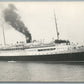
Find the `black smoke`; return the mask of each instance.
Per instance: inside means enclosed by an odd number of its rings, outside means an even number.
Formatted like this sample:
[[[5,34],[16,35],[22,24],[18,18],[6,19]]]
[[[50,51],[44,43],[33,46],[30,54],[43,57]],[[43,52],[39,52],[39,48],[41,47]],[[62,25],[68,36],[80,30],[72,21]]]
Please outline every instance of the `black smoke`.
[[[18,31],[22,33],[26,36],[26,41],[27,43],[31,42],[32,38],[30,32],[29,32],[27,27],[25,25],[21,20],[21,18],[17,12],[18,11],[16,7],[14,6],[16,5],[10,4],[9,4],[7,9],[6,7],[3,11],[5,21],[14,28]]]

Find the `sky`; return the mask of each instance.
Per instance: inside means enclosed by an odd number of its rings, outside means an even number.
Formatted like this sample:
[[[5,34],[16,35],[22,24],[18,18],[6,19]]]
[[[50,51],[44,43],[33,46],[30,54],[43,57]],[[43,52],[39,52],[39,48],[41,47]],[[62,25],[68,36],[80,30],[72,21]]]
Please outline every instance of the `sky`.
[[[2,10],[7,7],[7,5],[11,3],[15,5],[18,10],[18,13],[21,17],[21,19],[30,32],[32,36],[32,40],[36,40],[40,41],[49,42],[53,40],[51,39],[57,39],[56,28],[55,24],[54,11],[52,10],[55,10],[57,21],[58,30],[60,34],[60,39],[67,40],[72,41],[70,42],[78,43],[82,45],[84,45],[84,2],[80,1],[82,2],[0,2],[0,10]],[[1,23],[4,25],[4,29],[6,42],[8,44],[12,43],[16,43],[18,41],[24,41],[25,43],[25,36],[17,31],[9,25],[7,23],[3,22]],[[0,44],[4,43],[3,42],[3,36],[2,29],[2,25],[0,25]],[[2,19],[2,16],[1,17]]]

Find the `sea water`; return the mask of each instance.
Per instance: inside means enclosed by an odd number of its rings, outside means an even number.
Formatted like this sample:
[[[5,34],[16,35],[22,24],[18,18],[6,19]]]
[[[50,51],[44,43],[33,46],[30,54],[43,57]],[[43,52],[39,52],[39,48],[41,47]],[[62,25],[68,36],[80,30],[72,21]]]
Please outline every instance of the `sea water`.
[[[3,82],[12,82],[10,81],[15,82],[84,82],[84,62],[64,62],[48,61],[0,61],[0,81]]]

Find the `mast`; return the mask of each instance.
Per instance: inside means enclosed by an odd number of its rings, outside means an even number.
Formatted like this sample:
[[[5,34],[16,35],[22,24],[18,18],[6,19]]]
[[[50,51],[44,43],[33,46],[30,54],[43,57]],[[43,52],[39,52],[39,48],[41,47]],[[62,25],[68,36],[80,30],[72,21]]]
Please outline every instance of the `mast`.
[[[6,45],[5,37],[4,28],[2,24],[3,33],[4,45]]]
[[[59,40],[59,35],[57,23],[56,18],[55,10],[54,9],[54,14],[55,22],[56,30],[57,34],[56,32],[57,36],[57,40]]]
[[[4,22],[0,16],[1,22],[1,24],[3,36],[4,46],[6,45],[5,36],[4,29],[4,25],[3,27]]]
[[[0,14],[0,23],[2,30],[3,35],[3,39],[4,47],[6,45],[5,34],[4,29],[4,25],[2,25],[6,23],[5,22],[3,18],[3,14],[2,13],[3,9],[1,9]]]

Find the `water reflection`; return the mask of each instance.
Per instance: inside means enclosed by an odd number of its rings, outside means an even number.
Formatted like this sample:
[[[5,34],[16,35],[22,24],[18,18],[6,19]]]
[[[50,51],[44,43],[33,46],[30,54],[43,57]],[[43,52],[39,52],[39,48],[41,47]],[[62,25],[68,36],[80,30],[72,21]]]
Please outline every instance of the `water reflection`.
[[[18,82],[16,81],[21,82],[21,81],[24,82],[84,82],[84,62],[64,62],[48,61],[27,61],[23,62],[25,61],[21,62],[20,61],[18,62],[9,62],[4,61],[0,62],[0,81],[7,81],[11,82],[9,81]]]

